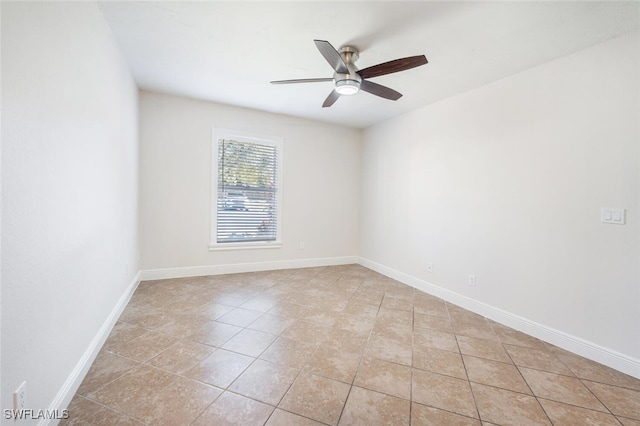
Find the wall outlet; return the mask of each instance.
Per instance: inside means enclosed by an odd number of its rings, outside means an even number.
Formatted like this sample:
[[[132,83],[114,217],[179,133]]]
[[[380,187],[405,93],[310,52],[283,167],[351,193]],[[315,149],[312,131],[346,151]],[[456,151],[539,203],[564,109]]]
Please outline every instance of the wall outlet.
[[[433,271],[433,264],[430,262],[429,261],[426,265],[427,272],[428,272],[432,273]]]
[[[476,276],[472,274],[469,274],[468,278],[468,282],[469,286],[475,287],[476,285]]]
[[[27,391],[26,382],[22,382],[22,383],[13,394],[13,398],[14,410],[22,410],[26,409],[26,393]]]
[[[299,250],[304,250],[305,248],[305,244],[304,242],[300,242],[299,245]]]

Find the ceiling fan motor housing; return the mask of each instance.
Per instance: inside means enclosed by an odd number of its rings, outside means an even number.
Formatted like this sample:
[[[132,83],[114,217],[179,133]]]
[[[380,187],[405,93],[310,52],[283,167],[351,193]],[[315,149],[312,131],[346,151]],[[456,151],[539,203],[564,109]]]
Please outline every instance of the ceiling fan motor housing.
[[[354,63],[359,58],[359,53],[357,49],[351,46],[342,46],[339,52],[347,67],[348,73],[340,73],[336,71],[334,74],[335,88],[341,95],[351,95],[357,93],[360,89],[360,85],[362,78],[357,73],[358,70]]]

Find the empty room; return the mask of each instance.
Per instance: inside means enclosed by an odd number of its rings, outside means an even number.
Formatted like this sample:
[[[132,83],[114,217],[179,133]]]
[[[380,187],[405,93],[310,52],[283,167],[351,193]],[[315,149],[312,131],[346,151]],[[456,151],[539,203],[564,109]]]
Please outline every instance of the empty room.
[[[233,1],[1,1],[1,163],[0,402],[3,425],[607,425],[640,426],[640,2],[634,1]]]

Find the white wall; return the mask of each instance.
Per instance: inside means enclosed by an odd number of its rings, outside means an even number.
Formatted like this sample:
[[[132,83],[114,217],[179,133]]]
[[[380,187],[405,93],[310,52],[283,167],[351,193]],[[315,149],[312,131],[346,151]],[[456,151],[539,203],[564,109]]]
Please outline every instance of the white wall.
[[[27,380],[28,409],[64,408],[84,372],[78,370],[91,354],[92,346],[121,297],[134,283],[137,270],[137,88],[95,3],[2,2],[2,331],[2,397],[0,409],[12,408],[12,393],[22,381]]]
[[[607,42],[366,129],[364,133],[360,246],[365,263],[432,288],[458,301],[468,301],[470,306],[486,306],[485,312],[511,315],[515,323],[542,326],[541,336],[557,333],[560,341],[584,344],[592,356],[601,349],[606,353],[599,361],[609,362],[633,374],[640,376],[640,204],[640,38],[637,33]],[[600,224],[600,207],[626,208],[626,226]],[[468,273],[477,275],[477,287],[467,285]],[[426,273],[426,262],[433,262],[434,273]]]
[[[172,96],[142,91],[140,99],[140,204],[141,268],[146,271],[145,278],[175,275],[202,274],[235,270],[228,265],[251,264],[250,268],[286,267],[349,261],[353,261],[358,253],[359,184],[361,135],[360,131],[279,115]],[[282,236],[283,248],[222,251],[209,251],[210,222],[212,133],[214,126],[256,134],[284,138]],[[305,250],[299,250],[299,242],[304,242]]]

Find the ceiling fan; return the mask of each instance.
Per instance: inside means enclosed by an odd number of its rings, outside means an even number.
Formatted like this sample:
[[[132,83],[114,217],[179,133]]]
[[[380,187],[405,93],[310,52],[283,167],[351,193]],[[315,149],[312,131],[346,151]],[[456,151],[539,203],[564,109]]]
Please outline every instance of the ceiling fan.
[[[335,71],[333,78],[315,78],[271,81],[270,83],[275,84],[305,83],[334,81],[334,89],[325,100],[322,107],[331,107],[341,95],[352,95],[361,90],[383,98],[396,101],[403,95],[398,92],[385,86],[367,80],[371,78],[406,70],[423,65],[428,62],[424,55],[415,56],[398,59],[372,66],[359,70],[354,63],[359,57],[359,50],[352,46],[342,46],[338,52],[328,41],[320,40],[313,40],[316,46],[322,55]]]

